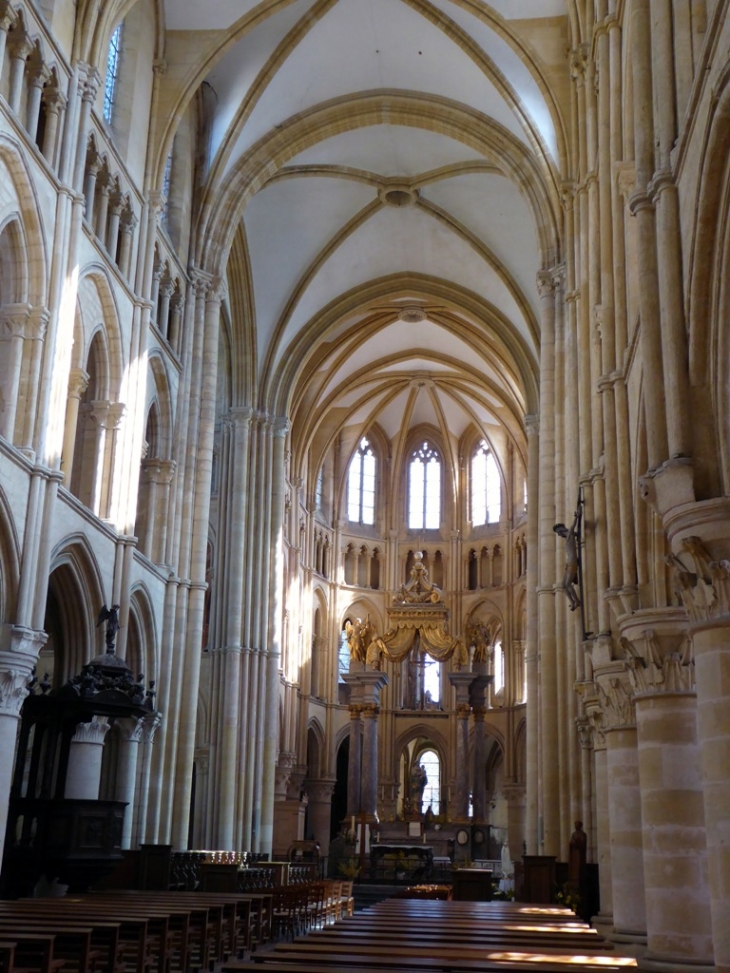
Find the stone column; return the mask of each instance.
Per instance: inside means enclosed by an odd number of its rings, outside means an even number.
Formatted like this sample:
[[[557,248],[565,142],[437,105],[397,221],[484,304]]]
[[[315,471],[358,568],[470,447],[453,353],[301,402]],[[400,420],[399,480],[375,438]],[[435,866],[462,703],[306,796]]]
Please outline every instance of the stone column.
[[[527,542],[529,554],[527,569],[527,632],[525,662],[526,697],[526,842],[528,854],[538,854],[538,800],[539,744],[538,659],[538,609],[536,555],[538,549],[539,521],[539,428],[537,416],[531,415],[525,418],[528,449],[528,533]]]
[[[46,640],[46,633],[23,627],[4,624],[0,626],[0,792],[6,796],[0,803],[0,858],[2,854],[6,832],[8,811],[7,797],[10,792],[20,711],[23,702],[28,693],[27,686],[39,652]]]
[[[362,754],[361,813],[367,815],[368,822],[378,822],[377,806],[378,802],[378,723],[379,707],[373,702],[363,704],[362,715],[363,723]]]
[[[619,941],[646,945],[646,915],[642,845],[642,828],[638,749],[633,696],[625,666],[618,660],[595,676],[602,690],[607,754],[607,763],[614,936]]]
[[[114,179],[108,171],[103,170],[97,178],[97,189],[98,205],[96,208],[94,226],[95,233],[100,242],[104,245],[107,237],[107,223],[110,194],[115,186]]]
[[[697,699],[697,728],[701,757],[702,782],[715,967],[718,973],[730,972],[730,847],[728,831],[730,795],[730,573],[727,566],[730,549],[728,501],[723,499],[678,508],[678,514],[669,520],[669,532],[676,555],[673,559],[675,590],[680,592],[689,617],[689,625],[694,651]]]
[[[169,340],[169,324],[170,300],[174,290],[174,286],[171,278],[167,278],[161,281],[159,293],[158,327],[165,338]]]
[[[118,265],[121,272],[125,277],[129,277],[131,272],[131,264],[133,233],[138,221],[131,209],[127,208],[122,213],[120,218],[121,232],[121,236],[118,257]]]
[[[116,263],[119,239],[120,217],[126,201],[123,195],[119,189],[115,188],[110,194],[109,203],[109,217],[106,232],[105,243],[108,254],[112,261]]]
[[[469,821],[469,719],[471,711],[469,700],[469,689],[474,677],[473,673],[464,670],[448,673],[449,680],[456,692],[456,762],[454,778],[454,792],[449,810],[450,817],[459,822]]]
[[[96,184],[99,173],[103,165],[103,158],[95,149],[89,147],[86,158],[86,166],[84,184],[85,212],[85,217],[89,225],[93,228],[95,215],[94,210],[94,206],[96,195]]]
[[[509,783],[504,785],[504,792],[507,800],[508,816],[508,842],[510,857],[513,862],[522,858],[525,835],[526,790],[524,783]]]
[[[180,327],[183,315],[184,297],[179,291],[175,291],[170,298],[170,319],[168,336],[168,340],[174,352],[178,353],[178,347],[180,343]]]
[[[489,686],[493,681],[493,675],[487,675],[488,663],[474,663],[473,667],[474,675],[469,691],[469,698],[473,716],[473,753],[472,776],[472,800],[474,821],[481,824],[486,822],[486,783],[485,766],[486,762],[485,745],[486,692]]]
[[[0,435],[12,443],[14,439],[15,421],[19,397],[26,323],[31,309],[29,304],[6,305],[0,314],[0,349],[3,349],[3,357],[5,362],[3,388],[4,410],[0,417]]]
[[[144,719],[124,718],[117,720],[116,724],[119,728],[120,737],[119,742],[119,757],[116,780],[115,795],[115,800],[126,803],[121,844],[122,849],[128,849],[132,847],[132,838],[139,743],[142,738],[144,726]]]
[[[19,111],[24,80],[26,60],[33,49],[33,43],[25,30],[15,29],[8,40],[8,46],[10,61],[10,75],[9,80],[8,103],[12,112],[17,115]]]
[[[66,97],[59,90],[55,84],[45,88],[42,95],[46,113],[46,123],[43,138],[42,152],[51,167],[56,168],[60,142],[59,137],[59,127],[62,114],[65,110],[67,102]]]
[[[26,130],[31,141],[35,142],[37,134],[43,87],[51,74],[48,70],[41,57],[38,48],[34,48],[27,60],[26,67],[26,74],[28,86],[26,109]]]
[[[80,401],[81,397],[88,386],[89,374],[80,369],[72,369],[69,376],[69,383],[61,465],[67,490],[70,486],[73,464],[75,440]]]
[[[635,696],[641,801],[648,951],[646,959],[662,968],[683,963],[712,968],[713,952],[707,872],[706,834],[702,802],[702,782],[697,734],[697,712],[692,655],[684,621],[684,610],[670,608],[641,613],[632,626],[624,626],[624,640]]]
[[[16,21],[17,15],[12,5],[11,0],[0,0],[0,75],[2,74],[9,29]]]
[[[655,211],[647,191],[654,168],[654,131],[652,111],[651,28],[649,0],[633,0],[631,7],[631,55],[633,74],[634,135],[636,167],[636,190],[630,200],[630,210],[637,220],[638,236],[637,256],[638,262],[638,288],[641,322],[641,351],[648,462],[648,467],[653,470],[668,458],[667,430],[664,403],[665,399],[656,241]]]
[[[134,820],[133,831],[134,837],[133,848],[148,840],[147,832],[152,748],[156,732],[162,721],[162,714],[154,711],[142,718],[141,752],[138,748],[137,765],[137,777],[136,792],[139,798],[134,809]]]
[[[71,799],[98,800],[104,740],[110,727],[106,717],[94,716],[90,722],[78,724],[75,734],[71,742],[64,798]]]
[[[309,828],[314,840],[319,842],[321,856],[327,856],[329,852],[332,805],[335,783],[334,779],[327,778],[325,779],[307,781],[306,787],[309,799],[308,809],[309,819]]]
[[[361,801],[362,738],[361,704],[354,703],[349,706],[350,718],[350,738],[348,772],[347,809],[348,820],[360,814]]]
[[[599,867],[600,912],[593,920],[594,924],[601,927],[608,927],[607,931],[613,928],[613,910],[608,782],[606,739],[604,729],[604,716],[597,696],[585,700],[586,713],[590,721],[593,733],[594,778],[595,799],[594,837],[588,833],[589,847],[592,843],[596,850],[595,857]]]
[[[34,458],[36,444],[36,422],[39,405],[39,388],[42,357],[50,314],[47,308],[38,305],[29,312],[26,328],[24,354],[24,367],[25,389],[23,407],[24,416],[22,428],[19,427],[20,447],[28,457]]]

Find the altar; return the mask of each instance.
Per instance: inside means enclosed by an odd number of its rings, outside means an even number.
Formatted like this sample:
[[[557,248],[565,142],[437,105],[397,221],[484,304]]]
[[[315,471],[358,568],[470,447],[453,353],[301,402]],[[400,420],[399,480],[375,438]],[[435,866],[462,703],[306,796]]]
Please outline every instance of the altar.
[[[392,881],[426,882],[432,879],[434,852],[431,846],[423,844],[386,844],[376,843],[371,845],[370,857],[371,877],[379,880]]]

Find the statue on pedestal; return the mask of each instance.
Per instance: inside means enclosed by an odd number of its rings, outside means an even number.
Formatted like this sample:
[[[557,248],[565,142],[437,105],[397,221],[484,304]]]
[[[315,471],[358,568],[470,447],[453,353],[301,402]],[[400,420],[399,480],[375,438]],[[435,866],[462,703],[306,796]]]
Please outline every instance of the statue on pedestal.
[[[414,809],[420,814],[421,813],[424,791],[428,781],[426,770],[422,764],[414,764],[411,774],[411,798]]]

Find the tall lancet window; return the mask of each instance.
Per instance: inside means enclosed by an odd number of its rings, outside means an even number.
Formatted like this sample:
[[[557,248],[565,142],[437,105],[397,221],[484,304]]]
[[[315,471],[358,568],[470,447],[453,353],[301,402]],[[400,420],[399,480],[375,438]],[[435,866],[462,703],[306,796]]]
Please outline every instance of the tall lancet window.
[[[352,459],[348,475],[348,518],[351,522],[369,525],[374,525],[375,494],[376,460],[373,450],[367,439],[363,438],[360,442],[359,446]]]
[[[499,470],[493,453],[486,442],[482,439],[472,457],[471,475],[472,525],[477,526],[499,522],[501,514],[501,482]]]
[[[112,33],[109,44],[107,56],[107,69],[105,82],[103,108],[103,117],[107,123],[111,123],[114,109],[114,103],[118,79],[121,53],[122,23],[120,22]]]
[[[441,505],[441,460],[438,452],[428,441],[424,441],[412,454],[409,466],[408,501],[408,525],[410,529],[438,529],[440,525]]]

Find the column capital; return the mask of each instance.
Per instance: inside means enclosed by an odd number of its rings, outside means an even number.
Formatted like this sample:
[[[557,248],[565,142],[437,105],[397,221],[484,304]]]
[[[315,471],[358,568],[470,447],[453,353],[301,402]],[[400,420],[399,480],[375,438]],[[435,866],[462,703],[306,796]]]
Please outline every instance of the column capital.
[[[31,311],[31,305],[24,303],[13,304],[5,305],[0,312],[0,337],[6,338],[19,337],[25,337],[26,324]]]
[[[102,716],[94,716],[90,722],[82,723],[77,724],[74,736],[73,741],[79,743],[86,743],[98,745],[102,745],[110,726],[107,718]]]
[[[665,559],[672,570],[674,591],[685,607],[692,629],[712,627],[718,624],[726,625],[730,623],[730,559],[718,557],[718,548],[725,547],[725,538],[719,538],[719,544],[708,542],[715,548],[711,552],[699,536],[691,535],[681,538],[676,546],[678,553],[669,554]]]
[[[8,35],[8,48],[11,57],[24,60],[28,58],[34,47],[33,42],[28,34],[23,28],[15,29],[12,33]]]
[[[622,636],[621,643],[626,653],[626,659],[629,676],[635,694],[695,692],[695,671],[692,641],[687,630],[646,628],[631,639]]]
[[[115,722],[121,733],[123,741],[127,743],[139,743],[143,737],[144,725],[144,717],[139,718],[128,717],[117,719]]]
[[[167,200],[165,195],[161,190],[149,190],[147,198],[150,210],[158,221],[165,209]]]
[[[374,703],[366,703],[361,706],[361,716],[368,719],[376,719],[380,713],[380,709],[378,705]]]
[[[12,25],[17,22],[17,13],[9,0],[0,0],[0,31],[4,31],[7,32]]]
[[[35,340],[40,340],[44,338],[50,317],[50,312],[48,308],[39,305],[30,309],[27,320],[26,333],[26,337]]]
[[[633,684],[627,664],[620,662],[615,662],[595,672],[594,676],[599,692],[599,696],[603,709],[605,730],[635,726],[635,714]]]
[[[539,434],[539,414],[526,414],[524,418],[524,423],[527,434],[535,436]]]
[[[289,434],[291,427],[290,420],[286,417],[272,417],[273,421],[273,434],[274,438],[284,438]]]
[[[537,272],[536,279],[538,294],[542,300],[549,300],[553,297],[556,287],[552,269],[545,269]]]
[[[59,112],[65,109],[67,104],[67,99],[65,95],[59,88],[56,82],[47,86],[43,89],[42,96],[42,100],[49,112]]]
[[[97,95],[101,84],[101,76],[96,67],[79,61],[80,76],[78,86],[78,91],[83,101],[93,104],[96,100]]]

